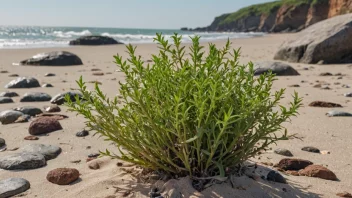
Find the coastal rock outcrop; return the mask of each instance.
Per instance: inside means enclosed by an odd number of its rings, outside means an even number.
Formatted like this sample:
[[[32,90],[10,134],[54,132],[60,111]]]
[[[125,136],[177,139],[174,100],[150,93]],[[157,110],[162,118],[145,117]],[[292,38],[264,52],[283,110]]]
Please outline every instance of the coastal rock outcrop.
[[[316,64],[323,61],[325,64],[330,63],[352,63],[352,45],[349,43],[352,43],[352,14],[347,14],[345,15],[337,16],[333,18],[317,23],[302,31],[289,40],[283,43],[273,59],[294,62],[298,62],[310,64]]]
[[[81,59],[76,55],[72,53],[65,51],[55,51],[51,52],[38,54],[29,59],[21,61],[21,65],[43,66],[66,66],[77,65],[81,65],[83,64]]]
[[[186,29],[190,31],[223,31],[244,32],[248,32],[252,31],[257,32],[296,32],[318,22],[338,15],[346,14],[352,12],[352,2],[349,0],[317,0],[295,1],[288,1],[280,0],[271,2],[253,5],[243,8],[235,12],[221,15],[215,18],[211,25],[204,27],[200,27],[193,29]]]
[[[114,39],[110,37],[104,36],[82,36],[84,37],[80,37],[75,40],[70,41],[69,45],[105,45],[120,44],[124,44],[120,42],[119,42]]]

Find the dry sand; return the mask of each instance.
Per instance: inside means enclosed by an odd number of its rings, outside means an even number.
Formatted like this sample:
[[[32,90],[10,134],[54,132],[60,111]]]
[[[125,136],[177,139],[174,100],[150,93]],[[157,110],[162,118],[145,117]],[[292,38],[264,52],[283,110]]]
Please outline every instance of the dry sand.
[[[230,184],[215,185],[200,193],[190,188],[189,180],[183,179],[176,184],[189,193],[184,197],[330,197],[335,197],[337,192],[352,191],[352,145],[351,118],[329,118],[324,114],[332,109],[308,107],[309,103],[315,100],[322,100],[343,104],[343,110],[352,112],[352,106],[348,99],[342,95],[352,89],[342,88],[343,84],[352,85],[352,68],[347,65],[314,65],[292,64],[302,75],[293,77],[280,77],[274,84],[275,89],[282,88],[287,88],[284,104],[288,103],[295,89],[304,98],[303,103],[299,116],[286,125],[290,134],[295,134],[302,138],[279,142],[274,148],[285,148],[291,150],[295,157],[310,160],[316,164],[325,165],[337,175],[340,181],[331,181],[306,177],[284,176],[289,180],[289,185],[260,181],[254,181],[246,177],[238,178],[235,182],[237,187],[232,189]],[[57,158],[49,161],[46,167],[33,170],[19,171],[12,171],[0,170],[0,180],[12,177],[23,177],[31,183],[31,188],[21,195],[29,198],[33,197],[44,198],[82,197],[86,198],[123,197],[123,192],[116,192],[118,188],[133,189],[127,197],[148,197],[149,185],[137,183],[135,179],[120,168],[115,165],[117,161],[104,158],[100,170],[90,170],[85,161],[88,154],[107,149],[117,152],[116,148],[101,138],[91,135],[84,138],[75,137],[75,133],[84,128],[84,119],[69,112],[65,112],[66,108],[62,107],[62,113],[71,118],[60,121],[64,130],[51,133],[46,136],[40,136],[39,141],[29,141],[22,139],[28,135],[28,123],[24,123],[5,125],[0,125],[0,136],[6,140],[9,149],[26,145],[32,143],[39,143],[57,145],[61,147],[63,151]],[[7,75],[12,74],[17,74],[21,76],[31,76],[37,78],[41,84],[48,83],[54,84],[54,88],[15,89],[22,96],[25,92],[37,91],[44,92],[53,96],[63,91],[68,91],[72,88],[77,88],[75,81],[82,75],[85,81],[99,80],[102,84],[102,90],[110,96],[117,94],[119,86],[118,81],[123,79],[123,74],[118,72],[112,56],[118,53],[127,58],[123,44],[118,46],[79,47],[34,49],[0,49],[0,70],[6,70],[10,73],[0,74],[0,82],[1,88],[14,78]],[[242,55],[241,62],[272,60],[275,52],[281,44],[291,34],[277,34],[259,38],[241,39],[232,40],[234,48],[242,47]],[[13,66],[12,63],[31,57],[35,54],[54,50],[66,50],[77,54],[84,62],[84,66],[56,67]],[[77,168],[81,172],[80,180],[71,185],[65,186],[59,186],[46,181],[46,175],[50,170],[61,167]],[[20,106],[29,105],[41,108],[50,103],[46,102],[28,103],[20,103],[18,96],[13,104],[0,104],[0,111]],[[145,60],[150,59],[150,55],[158,51],[155,44],[140,44],[137,49],[139,54],[143,55]],[[259,162],[270,162],[275,164],[284,157],[269,151],[252,160]],[[327,155],[308,153],[300,149],[305,146],[314,146],[322,150],[327,150],[332,153]],[[318,88],[313,88],[317,80],[329,82],[331,90],[322,90]],[[342,79],[332,76],[322,77],[318,75],[323,72],[340,73],[347,75]],[[92,68],[100,68],[104,73],[112,72],[103,76],[92,76]],[[46,72],[56,73],[55,77],[43,77]],[[0,152],[1,157],[17,151]],[[226,41],[216,41],[217,46],[223,46]],[[287,87],[293,84],[300,84],[298,88]],[[81,160],[79,164],[69,163],[73,160]],[[93,84],[88,84],[91,90]],[[306,66],[310,70],[303,70]],[[340,85],[334,85],[337,81]],[[0,91],[6,91],[4,87]]]

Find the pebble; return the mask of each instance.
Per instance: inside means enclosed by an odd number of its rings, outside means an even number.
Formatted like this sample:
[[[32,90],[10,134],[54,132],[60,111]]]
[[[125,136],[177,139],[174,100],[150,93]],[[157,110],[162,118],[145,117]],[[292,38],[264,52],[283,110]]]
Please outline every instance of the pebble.
[[[325,155],[330,154],[330,151],[323,150],[325,151],[320,151],[321,154]]]
[[[100,165],[98,160],[93,160],[89,162],[88,163],[88,167],[93,170],[95,170],[100,169]]]
[[[18,107],[13,109],[13,110],[18,111],[24,114],[32,116],[36,116],[36,115],[44,113],[42,111],[42,110],[36,107],[30,106],[25,106],[21,107]]]
[[[330,111],[327,113],[325,114],[329,117],[352,117],[352,114],[347,112],[332,110],[334,111]]]
[[[3,71],[0,71],[0,73],[9,73],[9,72],[5,70],[1,70]]]
[[[26,179],[20,178],[8,178],[10,179],[1,180],[0,183],[0,198],[3,198],[12,197],[18,194],[22,193],[26,191],[30,188],[30,184]]]
[[[31,144],[26,146],[25,146],[21,148],[22,153],[23,152],[34,153],[38,153],[42,154],[45,158],[46,160],[50,160],[56,158],[61,152],[62,151],[60,147],[51,145],[39,144]]]
[[[296,84],[292,84],[294,85],[290,85],[287,87],[300,87],[300,85]]]
[[[91,158],[96,158],[101,155],[99,154],[101,153],[91,153],[93,154],[89,154],[88,157]]]
[[[91,69],[91,71],[101,71],[101,69],[96,68],[92,68],[94,69]]]
[[[89,132],[87,130],[83,130],[76,133],[77,138],[78,137],[84,137],[89,135]]]
[[[27,136],[23,139],[28,140],[39,140],[39,137],[33,136]]]
[[[18,111],[11,110],[8,110],[0,112],[0,121],[3,125],[8,124],[14,123],[18,118],[24,115],[24,114]]]
[[[11,103],[15,102],[11,99],[13,98],[7,97],[0,97],[0,104]]]
[[[314,101],[310,103],[309,106],[314,107],[326,107],[331,108],[342,107],[342,105],[336,103],[321,101]]]
[[[337,178],[335,174],[330,170],[325,167],[324,167],[320,165],[310,165],[308,166],[302,170],[299,171],[299,175],[301,176],[316,177],[327,180],[333,180],[333,181],[337,180]]]
[[[285,156],[290,157],[294,156],[293,155],[290,150],[285,149],[277,148],[279,149],[276,149],[275,148],[274,153]]]
[[[5,156],[0,157],[0,167],[1,169],[10,170],[17,170],[22,169],[20,170],[30,169],[34,169],[42,167],[46,165],[46,161],[44,156],[42,154],[38,153],[15,153],[17,154],[12,154]]]
[[[30,93],[25,93],[23,97],[20,100],[20,102],[35,102],[50,101],[52,97],[48,94],[40,92],[34,92]]]
[[[352,194],[347,192],[344,192],[340,193],[335,194],[340,197],[348,198],[352,198]]]
[[[102,72],[94,72],[93,75],[96,76],[103,76],[105,74]]]
[[[6,145],[6,141],[2,138],[0,138],[0,148],[5,146]]]
[[[51,84],[43,84],[42,87],[55,87]]]
[[[6,85],[5,84],[5,88],[29,88],[40,87],[39,81],[37,79],[30,77],[20,77],[11,81]]]
[[[319,76],[333,76],[333,74],[329,72],[326,72],[319,74]]]
[[[53,73],[47,73],[43,76],[48,77],[50,77],[57,76]]]
[[[313,164],[313,163],[307,160],[299,159],[297,159],[285,158],[281,160],[280,161],[277,165],[278,168],[285,170],[298,170],[303,169],[308,166]]]
[[[278,182],[278,183],[282,183],[286,184],[287,182],[286,180],[281,174],[276,171],[273,170],[271,171],[267,174],[267,178],[265,178],[269,181]]]
[[[59,106],[54,104],[52,105],[43,107],[45,108],[43,109],[47,112],[53,113],[54,112],[60,112],[61,110]]]
[[[9,77],[19,77],[19,75],[17,74],[10,74]]]
[[[344,96],[347,97],[352,97],[352,92],[348,93],[345,93]]]
[[[20,96],[15,92],[5,91],[7,92],[2,92],[0,93],[0,97],[11,97],[9,98],[14,97]]]
[[[63,129],[61,125],[57,119],[49,117],[42,117],[37,119],[32,122],[31,123],[28,129],[29,133],[32,135],[37,135],[41,134],[48,133],[59,130]]]
[[[60,185],[67,185],[75,181],[79,178],[79,172],[77,169],[71,168],[56,168],[58,169],[51,170],[47,175],[47,177],[46,177],[49,182]]]
[[[315,147],[307,146],[308,147],[304,147],[300,150],[314,153],[320,153],[320,150],[319,149]]]
[[[72,163],[76,163],[76,164],[81,162],[81,160],[73,160],[69,162]]]

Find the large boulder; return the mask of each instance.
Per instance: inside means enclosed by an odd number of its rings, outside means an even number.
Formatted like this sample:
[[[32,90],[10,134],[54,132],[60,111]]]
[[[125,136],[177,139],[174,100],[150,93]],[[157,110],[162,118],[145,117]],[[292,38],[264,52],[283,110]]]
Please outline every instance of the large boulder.
[[[31,88],[40,87],[39,81],[37,79],[30,77],[20,77],[11,81],[6,85],[5,84],[5,88]]]
[[[315,64],[319,62],[328,63],[352,63],[352,14],[348,14],[339,16],[317,23],[298,33],[289,40],[283,43],[273,59],[293,62],[298,62],[311,64]]]
[[[21,62],[22,65],[26,65],[43,66],[66,66],[77,65],[81,65],[83,64],[81,59],[76,55],[72,53],[65,51],[52,51],[54,52],[44,53],[38,54],[29,59],[22,61]]]
[[[264,62],[258,62],[254,64],[254,68],[255,70],[254,75],[260,75],[266,73],[270,71],[277,76],[292,76],[301,75],[292,67],[284,63],[278,62],[266,61]]]
[[[110,37],[102,36],[84,36],[79,38],[78,38],[75,40],[70,41],[69,45],[103,45],[120,44],[124,44],[120,42],[119,42],[114,39]]]

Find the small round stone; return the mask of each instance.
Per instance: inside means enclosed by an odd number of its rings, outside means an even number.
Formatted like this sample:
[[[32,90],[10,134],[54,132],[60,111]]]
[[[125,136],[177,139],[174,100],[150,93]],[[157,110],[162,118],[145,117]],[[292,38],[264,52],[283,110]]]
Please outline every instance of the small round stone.
[[[79,137],[84,137],[89,135],[89,132],[87,130],[83,130],[81,131],[76,133],[76,136]]]
[[[301,150],[314,153],[320,153],[320,150],[317,148],[309,146],[305,147],[304,146]]]
[[[274,153],[285,156],[292,157],[293,155],[289,150],[285,149],[277,148],[279,149],[274,150]]]
[[[71,168],[56,168],[58,169],[51,170],[47,175],[47,177],[46,177],[49,182],[60,185],[67,185],[75,181],[79,178],[79,172],[77,169]]]
[[[101,154],[97,153],[91,153],[93,154],[89,154],[88,157],[91,158],[95,158],[99,156]]]
[[[0,138],[0,148],[6,145],[6,143],[4,139],[2,138]]]

